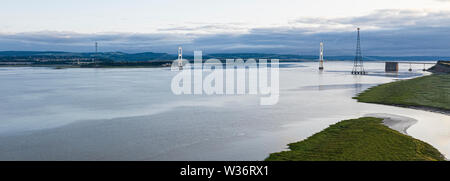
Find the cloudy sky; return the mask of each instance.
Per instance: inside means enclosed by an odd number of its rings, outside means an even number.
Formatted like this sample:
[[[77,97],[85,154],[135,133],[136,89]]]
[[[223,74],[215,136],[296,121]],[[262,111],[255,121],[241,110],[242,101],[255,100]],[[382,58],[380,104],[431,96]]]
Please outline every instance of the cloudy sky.
[[[363,55],[401,56],[427,55],[450,56],[450,0],[296,0],[157,0],[41,0],[37,1],[23,0],[0,0],[0,51],[11,50],[93,51],[93,41],[99,41],[101,51],[143,52],[147,51],[171,53],[175,54],[180,44],[188,52],[201,49],[206,53],[224,53],[249,52],[313,55],[318,53],[319,42],[324,40],[326,55],[352,55],[355,49],[356,27],[361,27]]]

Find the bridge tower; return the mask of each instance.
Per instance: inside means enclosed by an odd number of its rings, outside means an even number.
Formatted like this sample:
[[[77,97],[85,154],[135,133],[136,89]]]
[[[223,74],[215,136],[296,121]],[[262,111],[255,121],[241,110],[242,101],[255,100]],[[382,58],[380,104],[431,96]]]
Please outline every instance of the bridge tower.
[[[178,64],[179,70],[182,70],[183,68],[183,64],[182,59],[183,61],[182,54],[182,47],[180,47],[182,46],[178,47]]]
[[[324,47],[323,46],[323,42],[321,42],[320,45],[320,50],[319,65],[319,70],[323,70],[324,68],[323,63],[324,65],[323,54]]]
[[[98,53],[98,42],[95,42],[95,53]]]
[[[98,42],[95,42],[94,45],[95,51],[95,55],[93,56],[97,56],[98,50]],[[95,63],[95,58],[96,57],[92,58],[92,63]]]
[[[360,29],[358,26],[357,31],[357,38],[356,55],[354,61],[354,65],[353,67],[352,74],[359,75],[365,75],[366,73],[363,66],[363,62],[361,50],[360,41]]]

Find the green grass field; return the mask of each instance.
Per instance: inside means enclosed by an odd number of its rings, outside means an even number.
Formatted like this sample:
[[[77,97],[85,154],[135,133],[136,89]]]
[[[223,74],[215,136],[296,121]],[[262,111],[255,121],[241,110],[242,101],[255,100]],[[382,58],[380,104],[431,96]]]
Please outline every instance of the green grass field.
[[[285,151],[271,154],[265,161],[443,161],[444,159],[441,153],[430,145],[421,141],[393,130],[382,124],[382,119],[376,118],[367,117],[363,118],[346,120],[333,125],[318,133],[317,133],[303,141],[289,144],[290,151]]]
[[[434,75],[425,76],[413,79],[398,81],[377,86],[369,89],[355,97],[359,102],[374,103],[392,105],[407,106],[426,107],[446,111],[446,112],[450,111],[450,74],[432,74]]]

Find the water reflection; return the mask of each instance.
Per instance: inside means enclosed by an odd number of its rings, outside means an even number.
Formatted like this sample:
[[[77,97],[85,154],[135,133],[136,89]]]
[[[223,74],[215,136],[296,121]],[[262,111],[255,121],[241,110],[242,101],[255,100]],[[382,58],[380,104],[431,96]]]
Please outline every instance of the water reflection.
[[[330,90],[343,89],[354,89],[356,94],[360,92],[360,90],[374,86],[378,85],[376,84],[369,84],[355,83],[353,84],[332,84],[326,85],[308,86],[304,86],[294,89],[290,89],[287,91],[309,91],[313,90],[322,91]]]
[[[303,139],[341,120],[360,117],[372,113],[383,113],[409,117],[419,121],[407,131],[410,135],[428,142],[444,153],[450,153],[450,123],[449,116],[424,111],[373,104],[359,103],[351,97],[371,86],[389,82],[395,79],[408,78],[421,75],[421,72],[399,72],[397,76],[383,73],[384,64],[366,63],[369,75],[363,76],[354,76],[350,74],[353,66],[352,62],[327,62],[324,72],[319,72],[317,62],[280,63],[280,102],[273,106],[259,106],[259,96],[245,95],[190,95],[174,96],[170,89],[171,78],[177,73],[162,69],[69,69],[59,70],[43,68],[10,68],[0,71],[0,82],[6,86],[0,86],[0,156],[0,160],[263,160],[269,153],[280,151],[286,148],[286,144]]]

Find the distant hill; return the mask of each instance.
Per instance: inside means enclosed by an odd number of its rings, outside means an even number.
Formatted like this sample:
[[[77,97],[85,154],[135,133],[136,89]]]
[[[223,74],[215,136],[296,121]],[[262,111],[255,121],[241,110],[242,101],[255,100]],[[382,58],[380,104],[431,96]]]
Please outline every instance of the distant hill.
[[[90,53],[90,52],[85,53],[69,52],[47,51],[0,51],[0,61],[13,61],[17,60],[26,61],[32,61],[37,58],[42,59],[56,59],[93,58],[117,62],[151,61],[164,61],[177,59],[177,55],[162,53],[147,52],[139,53],[109,52]],[[253,58],[258,59],[277,59],[289,61],[290,60],[317,60],[319,56],[311,55],[276,54],[252,53],[224,53],[220,54],[208,54],[203,56],[204,60],[211,58],[224,59],[240,58],[245,59]],[[407,56],[399,57],[377,56],[364,56],[364,61],[404,61],[408,60],[425,61],[450,60],[450,57],[424,56]],[[325,60],[353,60],[355,56],[325,56]],[[193,55],[184,55],[185,59],[193,60]]]
[[[96,56],[100,56],[103,58],[110,59],[114,61],[146,61],[165,60],[174,60],[178,57],[174,55],[170,55],[166,53],[160,53],[146,52],[142,53],[130,54],[119,52],[115,52],[113,53],[109,53],[93,54]]]
[[[203,56],[203,59],[213,58],[222,59],[242,58],[243,59],[253,58],[258,59],[269,59],[292,60],[316,60],[320,57],[313,55],[303,55],[281,54],[274,54],[252,53],[229,53],[227,54],[208,54]],[[429,61],[446,60],[450,60],[450,57],[426,56],[401,56],[397,57],[387,56],[365,56],[362,58],[366,61]],[[346,61],[355,59],[354,56],[325,56],[324,59],[327,60]],[[188,56],[185,58],[189,59],[193,56]]]
[[[47,51],[40,52],[30,51],[2,51],[0,54],[0,60],[19,58],[33,58],[37,57],[44,58],[55,58],[53,57],[64,58],[64,57],[71,58],[75,57],[82,58],[95,58],[108,60],[115,61],[144,61],[165,60],[173,60],[178,57],[174,55],[170,55],[166,53],[156,53],[150,52],[131,54],[120,52],[112,52],[90,53],[63,52]]]
[[[306,55],[306,56],[287,54],[273,54],[253,53],[230,53],[228,54],[210,54],[206,55],[206,58],[228,59],[237,58],[247,59],[251,58],[264,59],[282,59],[286,60],[293,59],[300,59],[311,60],[319,58],[316,56],[312,56]]]

